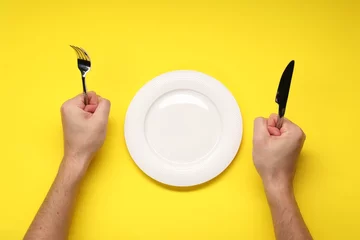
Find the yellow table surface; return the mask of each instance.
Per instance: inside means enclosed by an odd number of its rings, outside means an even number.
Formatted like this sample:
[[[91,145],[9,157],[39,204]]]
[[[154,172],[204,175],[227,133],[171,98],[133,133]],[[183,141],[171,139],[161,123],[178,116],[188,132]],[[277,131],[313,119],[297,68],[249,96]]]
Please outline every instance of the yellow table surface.
[[[278,109],[273,100],[282,71],[292,58],[296,63],[286,116],[300,125],[307,134],[307,140],[301,156],[295,181],[296,196],[306,222],[315,239],[360,239],[360,219],[359,139],[360,79],[359,69],[360,39],[360,3],[355,1],[325,1],[294,3],[286,1],[255,3],[251,1],[93,1],[24,1],[0,0],[0,100],[1,106],[0,239],[21,239],[49,188],[55,175],[62,156],[62,132],[59,109],[62,102],[81,91],[80,73],[76,65],[76,56],[69,44],[81,46],[90,54],[93,66],[87,78],[88,88],[110,99],[112,103],[107,140],[85,179],[78,198],[69,239],[228,239],[274,239],[271,218],[260,180],[253,165],[251,156],[253,119],[260,115],[267,116]],[[216,179],[202,186],[183,190],[162,186],[149,178],[138,169],[128,154],[124,140],[123,124],[127,107],[135,93],[147,82],[159,74],[176,69],[192,69],[206,73],[221,81],[234,95],[241,109],[244,122],[243,140],[237,157],[228,169]]]

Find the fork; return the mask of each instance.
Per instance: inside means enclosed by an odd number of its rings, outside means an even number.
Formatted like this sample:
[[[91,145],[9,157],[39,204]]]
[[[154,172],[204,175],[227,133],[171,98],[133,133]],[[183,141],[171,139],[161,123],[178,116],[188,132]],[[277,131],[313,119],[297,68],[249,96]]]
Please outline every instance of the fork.
[[[86,74],[90,71],[91,63],[90,57],[89,56],[85,50],[79,47],[78,47],[71,45],[70,45],[76,52],[77,53],[78,61],[78,67],[81,73],[82,78],[82,82],[84,97],[84,102],[86,106],[88,103],[88,99],[86,87],[85,78]]]

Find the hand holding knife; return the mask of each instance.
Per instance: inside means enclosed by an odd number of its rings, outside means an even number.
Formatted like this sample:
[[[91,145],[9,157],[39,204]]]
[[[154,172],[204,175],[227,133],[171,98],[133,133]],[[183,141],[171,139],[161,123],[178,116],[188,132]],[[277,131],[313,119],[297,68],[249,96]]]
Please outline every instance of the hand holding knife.
[[[293,59],[287,66],[284,71],[280,80],[280,81],[277,92],[275,102],[278,103],[279,107],[278,112],[279,117],[276,126],[279,130],[282,126],[283,122],[283,118],[285,114],[286,106],[290,88],[292,76],[294,68],[295,61]]]

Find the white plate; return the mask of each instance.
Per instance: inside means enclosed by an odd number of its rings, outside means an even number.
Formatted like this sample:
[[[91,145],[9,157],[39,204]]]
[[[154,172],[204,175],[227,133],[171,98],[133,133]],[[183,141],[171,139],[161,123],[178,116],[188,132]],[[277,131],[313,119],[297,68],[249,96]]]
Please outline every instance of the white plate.
[[[221,173],[231,163],[239,148],[242,135],[242,120],[240,110],[235,99],[225,86],[215,79],[205,74],[196,71],[180,70],[162,74],[149,82],[138,91],[128,108],[125,121],[125,139],[130,154],[139,168],[150,177],[164,184],[176,186],[191,186],[200,184],[212,179]]]

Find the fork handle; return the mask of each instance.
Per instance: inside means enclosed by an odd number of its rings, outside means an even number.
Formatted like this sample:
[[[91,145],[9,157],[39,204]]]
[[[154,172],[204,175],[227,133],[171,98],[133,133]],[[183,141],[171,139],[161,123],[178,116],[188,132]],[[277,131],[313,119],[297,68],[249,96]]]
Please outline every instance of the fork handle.
[[[84,101],[85,105],[88,105],[88,97],[86,87],[85,80],[85,76],[82,75],[82,82],[84,97]]]
[[[88,97],[87,93],[84,92],[84,102],[85,106],[89,104]]]

